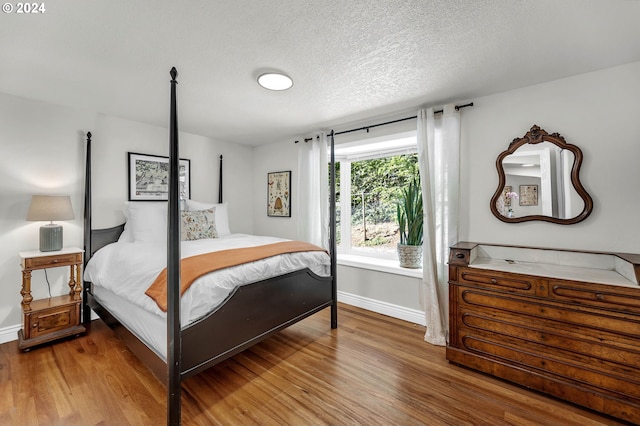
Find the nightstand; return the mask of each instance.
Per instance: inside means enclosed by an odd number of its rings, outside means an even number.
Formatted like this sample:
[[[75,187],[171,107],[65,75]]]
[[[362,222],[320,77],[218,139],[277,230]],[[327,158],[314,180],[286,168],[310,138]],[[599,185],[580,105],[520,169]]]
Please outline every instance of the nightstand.
[[[20,252],[22,271],[22,290],[23,329],[18,332],[20,350],[29,350],[31,347],[66,337],[80,334],[86,331],[85,327],[81,324],[81,282],[81,268],[83,256],[83,249],[71,247],[54,252],[28,251]],[[31,272],[35,270],[58,267],[68,266],[70,269],[69,294],[37,300],[33,300],[31,293]]]

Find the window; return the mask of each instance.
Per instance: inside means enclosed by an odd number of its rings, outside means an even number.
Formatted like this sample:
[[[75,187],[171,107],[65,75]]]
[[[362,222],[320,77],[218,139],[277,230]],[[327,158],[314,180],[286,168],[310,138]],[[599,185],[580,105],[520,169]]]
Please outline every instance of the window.
[[[417,146],[415,132],[395,135],[384,140],[362,141],[338,145],[336,149],[337,212],[336,217],[338,232],[337,240],[339,253],[364,255],[392,259],[397,259],[396,247],[399,240],[396,205],[401,189],[418,174]]]

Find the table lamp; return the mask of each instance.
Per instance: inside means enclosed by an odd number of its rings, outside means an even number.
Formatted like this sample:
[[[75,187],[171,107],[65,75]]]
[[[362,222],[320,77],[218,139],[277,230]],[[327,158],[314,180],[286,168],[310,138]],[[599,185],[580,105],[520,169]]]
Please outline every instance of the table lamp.
[[[50,223],[40,227],[39,250],[43,252],[62,250],[63,245],[63,227],[52,222],[55,220],[69,220],[74,218],[70,196],[33,195],[26,220],[29,221],[50,221]]]

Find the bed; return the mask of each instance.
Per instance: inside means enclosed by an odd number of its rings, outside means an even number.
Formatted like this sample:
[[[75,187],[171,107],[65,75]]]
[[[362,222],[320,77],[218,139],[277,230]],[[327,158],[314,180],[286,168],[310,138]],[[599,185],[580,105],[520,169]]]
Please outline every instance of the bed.
[[[83,321],[87,326],[91,320],[91,308],[99,315],[167,387],[167,424],[180,424],[181,381],[230,357],[281,330],[325,308],[331,308],[330,328],[337,328],[337,302],[335,248],[335,185],[333,135],[331,131],[330,192],[330,229],[328,253],[320,252],[288,253],[253,262],[254,269],[232,279],[243,282],[228,284],[230,272],[227,268],[199,277],[181,298],[181,259],[210,252],[203,241],[181,242],[180,204],[178,175],[179,159],[176,97],[177,71],[172,67],[169,134],[169,199],[165,204],[167,234],[165,241],[146,245],[136,245],[127,240],[125,224],[106,229],[92,229],[91,154],[91,133],[87,134],[85,189],[85,277],[94,277],[84,281]],[[166,314],[140,307],[141,297],[128,287],[109,286],[101,282],[128,281],[122,278],[135,274],[136,268],[106,276],[123,259],[145,252],[154,252],[166,265]],[[223,257],[223,251],[283,242],[279,239],[230,234],[214,240],[213,257]],[[228,283],[223,290],[218,289],[209,306],[202,306],[203,293],[191,294],[205,287],[201,280]],[[138,265],[144,265],[142,275],[157,274],[158,262],[136,259]],[[222,209],[222,160],[221,156],[218,209]]]

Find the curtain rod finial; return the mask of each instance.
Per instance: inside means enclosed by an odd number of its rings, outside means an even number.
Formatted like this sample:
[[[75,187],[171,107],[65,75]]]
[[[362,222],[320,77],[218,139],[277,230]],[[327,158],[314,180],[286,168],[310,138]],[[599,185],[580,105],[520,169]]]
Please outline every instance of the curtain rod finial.
[[[172,80],[174,80],[175,82],[178,73],[176,68],[174,67],[172,67],[170,71],[170,76],[171,74]]]

